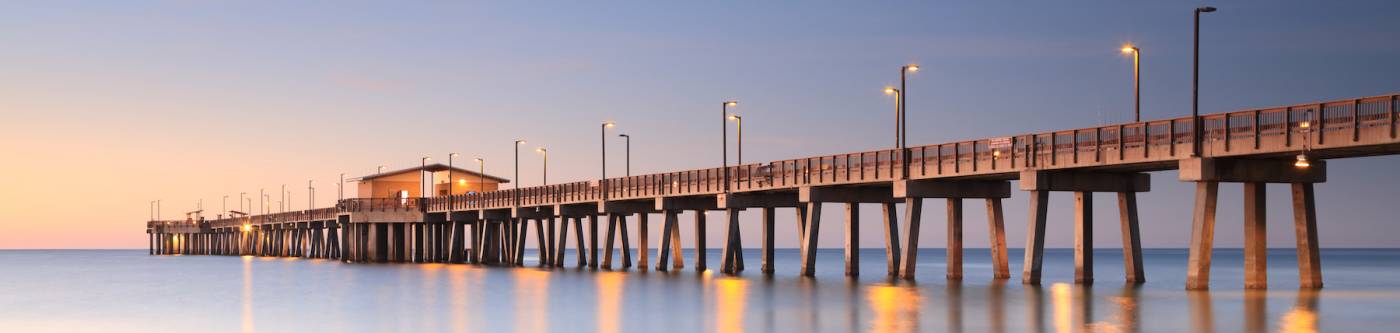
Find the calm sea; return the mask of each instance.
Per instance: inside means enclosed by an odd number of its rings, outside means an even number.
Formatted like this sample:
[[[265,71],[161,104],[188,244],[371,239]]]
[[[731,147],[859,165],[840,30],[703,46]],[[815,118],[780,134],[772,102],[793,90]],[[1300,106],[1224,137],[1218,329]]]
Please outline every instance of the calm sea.
[[[549,332],[1084,332],[1310,332],[1392,332],[1400,330],[1400,250],[1325,249],[1322,253],[1326,288],[1318,292],[1299,291],[1293,250],[1271,250],[1269,278],[1272,289],[1266,292],[1243,291],[1240,250],[1216,250],[1211,292],[1184,292],[1185,250],[1153,249],[1144,251],[1149,283],[1136,288],[1123,285],[1120,253],[1106,249],[1095,254],[1097,283],[1090,287],[1073,286],[1070,250],[1050,250],[1045,260],[1045,282],[1040,288],[1019,285],[1020,251],[1011,250],[1013,280],[1001,282],[992,280],[987,250],[969,250],[962,283],[945,281],[942,250],[921,251],[918,283],[890,281],[884,277],[883,249],[863,250],[861,278],[844,278],[841,250],[822,250],[815,278],[797,278],[798,253],[794,250],[778,250],[775,276],[760,275],[758,252],[746,252],[747,271],[736,277],[694,272],[692,257],[687,252],[687,270],[678,273],[593,271],[576,269],[499,268],[435,264],[346,264],[323,260],[204,256],[148,256],[144,250],[80,251],[0,251],[0,332]],[[718,251],[709,253],[712,268],[718,265]]]

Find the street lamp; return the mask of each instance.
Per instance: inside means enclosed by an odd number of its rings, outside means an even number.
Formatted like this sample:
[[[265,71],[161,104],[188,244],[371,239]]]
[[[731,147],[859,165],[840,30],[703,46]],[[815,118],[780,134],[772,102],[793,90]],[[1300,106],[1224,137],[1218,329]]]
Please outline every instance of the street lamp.
[[[260,189],[260,214],[266,214],[266,204],[267,196],[265,192],[265,189]]]
[[[221,219],[223,215],[223,214],[227,213],[228,210],[225,208],[227,207],[226,202],[229,197],[229,195],[223,195],[222,199],[221,210],[220,214],[219,215]]]
[[[453,170],[454,166],[454,158],[460,154],[457,153],[449,153],[448,168],[448,178],[447,182],[448,192],[448,200],[450,201],[453,193],[454,180],[454,174]],[[449,206],[451,205],[449,201]]]
[[[426,168],[426,162],[430,160],[432,156],[428,155],[420,158],[420,197],[427,197],[427,191],[430,191],[429,184],[430,180]]]
[[[907,92],[906,81],[906,74],[916,72],[920,69],[918,65],[914,64],[909,64],[901,67],[900,74],[900,89],[901,95],[897,102],[898,114],[898,133],[899,137],[898,148],[903,148],[907,146],[907,123],[906,118],[907,114],[906,109],[907,99],[903,92]]]
[[[619,134],[619,136],[625,139],[625,171],[625,175],[630,177],[630,135],[626,134]]]
[[[377,165],[377,170],[376,174],[382,174],[382,173],[387,166],[383,165],[379,165],[378,167]]]
[[[896,102],[896,148],[902,148],[902,142],[900,125],[902,124],[900,107],[902,103],[903,95],[902,90],[897,88],[887,86],[883,90],[884,93],[894,97]]]
[[[1140,111],[1140,57],[1141,51],[1139,47],[1131,44],[1127,44],[1121,50],[1124,54],[1132,53],[1134,64],[1133,74],[1134,78],[1134,102],[1135,100],[1134,113],[1135,117],[1134,122],[1141,122]]]
[[[513,150],[514,148],[514,175],[512,181],[516,183],[514,185],[515,193],[514,197],[515,199],[515,204],[519,206],[520,200],[520,195],[519,188],[520,184],[519,175],[519,147],[527,142],[526,140],[518,139],[514,141]]]
[[[542,185],[548,185],[547,179],[548,161],[548,152],[546,148],[542,147],[537,147],[535,151],[541,154],[543,158],[542,177]]]
[[[249,209],[245,210],[244,205],[245,202],[247,202],[245,198],[246,194],[246,192],[240,192],[239,197],[240,208],[240,212],[246,214]],[[251,206],[250,202],[248,206]]]
[[[314,209],[314,187],[313,180],[308,179],[308,210]]]
[[[1193,66],[1192,97],[1192,110],[1193,146],[1192,157],[1200,157],[1202,141],[1202,132],[1198,109],[1199,62],[1200,36],[1200,17],[1202,13],[1209,13],[1218,10],[1214,7],[1205,6],[1194,9]]]
[[[737,129],[737,161],[736,165],[743,166],[742,157],[742,117],[738,115],[730,115],[728,119],[736,121]]]
[[[479,194],[484,193],[484,159],[479,157],[474,159],[479,165],[479,187],[477,192],[479,196]]]
[[[1296,160],[1293,166],[1300,168],[1309,168],[1311,165],[1307,154],[1310,149],[1311,137],[1311,124],[1312,112],[1310,110],[1305,112],[1304,121],[1299,124],[1300,129],[1304,132],[1304,149],[1296,156]]]
[[[611,121],[606,121],[601,124],[600,130],[601,158],[600,156],[601,163],[601,167],[600,189],[602,193],[602,197],[605,201],[607,198],[607,190],[606,186],[607,182],[606,169],[606,131],[607,129],[615,126],[615,123]]]
[[[345,173],[340,173],[339,175],[338,190],[338,201],[343,200],[344,200],[344,191]]]
[[[722,102],[722,166],[721,170],[722,174],[722,180],[724,184],[723,189],[726,194],[729,190],[729,176],[727,160],[727,121],[729,114],[726,108],[733,106],[737,106],[737,101],[733,100]]]

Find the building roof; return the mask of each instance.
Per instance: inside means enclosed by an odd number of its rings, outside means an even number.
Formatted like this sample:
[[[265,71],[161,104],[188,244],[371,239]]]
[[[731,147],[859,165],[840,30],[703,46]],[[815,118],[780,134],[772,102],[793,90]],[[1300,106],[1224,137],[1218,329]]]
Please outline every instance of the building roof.
[[[440,163],[436,163],[420,167],[415,167],[404,169],[384,172],[350,179],[353,181],[358,181],[363,182],[388,177],[405,174],[423,171],[433,172],[446,171],[450,169],[455,173],[459,173],[473,177],[480,177],[484,174],[478,172],[455,167],[450,168],[446,165]],[[490,175],[483,175],[486,178],[499,183],[510,183],[509,179],[499,177]]]

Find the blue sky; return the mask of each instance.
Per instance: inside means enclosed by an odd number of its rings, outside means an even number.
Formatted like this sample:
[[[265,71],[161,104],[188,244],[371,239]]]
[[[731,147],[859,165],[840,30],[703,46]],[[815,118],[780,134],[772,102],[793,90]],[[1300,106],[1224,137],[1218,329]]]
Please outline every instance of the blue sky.
[[[1148,120],[1190,113],[1191,8],[1207,2],[986,3],[982,2],[452,2],[87,2],[0,3],[0,148],[8,158],[0,170],[16,178],[0,195],[0,247],[139,247],[145,240],[138,230],[150,200],[163,199],[167,218],[193,207],[197,199],[216,210],[222,196],[290,184],[299,199],[309,178],[321,184],[318,205],[328,205],[338,173],[369,174],[377,164],[406,168],[428,153],[443,161],[449,151],[488,159],[487,172],[508,177],[513,139],[550,148],[553,182],[597,177],[597,123],[610,119],[633,138],[633,172],[644,173],[717,166],[714,118],[721,100],[738,99],[746,121],[745,161],[764,161],[883,148],[892,144],[893,102],[879,90],[898,81],[898,66],[915,61],[925,69],[909,79],[910,144],[924,144],[1086,126],[1132,119],[1131,60],[1117,50],[1126,42],[1143,48],[1143,114]],[[1400,92],[1400,2],[1231,1],[1211,4],[1221,9],[1203,19],[1201,112],[1216,112]],[[1333,161],[1330,182],[1318,186],[1322,246],[1400,246],[1392,199],[1400,195],[1391,177],[1400,157]],[[1191,188],[1166,172],[1153,174],[1153,192],[1141,196],[1146,247],[1184,247],[1188,239]],[[1239,246],[1240,188],[1223,185],[1217,246]],[[1276,246],[1292,245],[1291,214],[1283,185],[1270,189],[1270,243]],[[1055,194],[1049,246],[1069,246],[1070,195]],[[1118,246],[1116,212],[1109,195],[1099,196],[1099,246]],[[1023,243],[1026,197],[1019,193],[1007,203],[1008,241],[1015,248]],[[924,246],[942,246],[942,203],[930,202],[926,210]],[[968,202],[968,246],[986,245],[980,202]],[[522,153],[522,185],[538,185],[539,158]],[[621,149],[610,149],[610,174],[621,174]],[[840,229],[828,228],[822,246],[839,246]],[[866,232],[866,246],[879,246],[878,232]],[[872,206],[866,228],[878,230]],[[779,238],[779,246],[795,246],[794,239]]]

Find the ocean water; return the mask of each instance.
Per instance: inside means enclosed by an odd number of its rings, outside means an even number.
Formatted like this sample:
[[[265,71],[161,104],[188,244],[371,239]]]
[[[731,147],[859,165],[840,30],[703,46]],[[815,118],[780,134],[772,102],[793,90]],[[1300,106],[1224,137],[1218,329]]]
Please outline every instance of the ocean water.
[[[209,256],[148,256],[144,250],[0,251],[0,332],[668,332],[1371,332],[1400,330],[1400,249],[1323,249],[1324,290],[1299,291],[1293,250],[1270,250],[1269,291],[1244,291],[1240,250],[1217,249],[1210,291],[1183,291],[1186,251],[1177,249],[1144,250],[1148,283],[1137,287],[1123,284],[1120,251],[1102,250],[1095,253],[1095,285],[1073,285],[1071,250],[1049,250],[1045,259],[1043,284],[1036,288],[1019,284],[1021,251],[1011,250],[1012,280],[993,281],[987,250],[969,249],[961,283],[944,279],[943,250],[921,250],[916,283],[886,279],[883,249],[862,250],[860,278],[846,278],[841,250],[821,250],[815,279],[797,277],[798,251],[777,250],[774,276],[760,274],[758,251],[745,252],[746,271],[737,276],[694,271],[692,253],[686,253],[686,269],[679,272],[484,267],[440,264],[352,264],[310,259]],[[720,252],[709,252],[710,268],[718,268]]]

